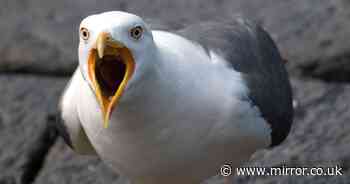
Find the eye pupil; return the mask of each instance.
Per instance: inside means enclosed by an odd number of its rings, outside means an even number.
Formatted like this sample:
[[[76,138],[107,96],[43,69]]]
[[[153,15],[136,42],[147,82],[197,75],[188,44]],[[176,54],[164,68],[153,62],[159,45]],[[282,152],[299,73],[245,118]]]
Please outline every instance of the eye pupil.
[[[141,38],[143,30],[142,27],[138,26],[136,27],[135,27],[132,29],[131,29],[130,33],[132,38],[136,39],[137,40]]]

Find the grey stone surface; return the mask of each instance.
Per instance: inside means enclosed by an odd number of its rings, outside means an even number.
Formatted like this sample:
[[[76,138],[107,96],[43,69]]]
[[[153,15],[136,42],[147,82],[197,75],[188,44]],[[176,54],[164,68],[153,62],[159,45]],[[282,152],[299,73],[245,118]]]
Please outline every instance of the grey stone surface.
[[[47,117],[55,108],[59,96],[68,78],[58,77],[50,77],[50,75],[62,75],[67,76],[74,70],[77,63],[77,28],[81,19],[90,14],[110,10],[124,10],[149,18],[155,27],[178,29],[191,22],[214,20],[230,17],[235,14],[242,14],[258,21],[269,31],[277,43],[284,57],[289,60],[288,65],[289,72],[294,76],[292,82],[295,94],[295,98],[298,103],[292,132],[284,144],[271,150],[261,151],[255,154],[247,166],[320,166],[331,166],[340,165],[343,169],[345,176],[321,177],[292,177],[284,176],[262,177],[235,177],[235,183],[328,183],[341,184],[350,182],[350,151],[349,147],[350,93],[350,76],[349,52],[350,44],[348,40],[350,33],[350,2],[346,0],[334,0],[330,1],[318,0],[311,1],[289,0],[248,0],[218,0],[214,1],[204,0],[159,0],[133,1],[121,0],[117,1],[75,0],[50,1],[40,0],[2,0],[0,8],[0,30],[1,34],[0,49],[0,121],[0,184],[12,184],[21,183],[21,177],[28,171],[25,166],[29,163],[36,167],[31,154],[40,138],[45,132]],[[38,174],[33,176],[37,184],[84,183],[104,183],[123,184],[127,183],[126,179],[120,178],[97,158],[83,157],[74,153],[58,139],[45,159],[45,164]],[[211,184],[220,184],[222,180],[214,179],[207,182]],[[29,184],[31,181],[25,181],[21,184]],[[334,83],[341,81],[345,83]]]
[[[118,175],[109,168],[104,162],[100,161],[97,157],[87,156],[82,156],[75,153],[60,139],[56,145],[52,148],[50,153],[46,159],[46,164],[43,168],[41,172],[36,179],[35,183],[66,184],[74,184],[78,183],[91,184],[103,184],[107,183],[112,184],[126,184],[123,180],[119,179]]]
[[[0,183],[18,183],[23,173],[23,168],[28,161],[30,153],[38,138],[43,132],[47,115],[52,106],[56,101],[65,80],[53,78],[41,78],[28,75],[14,76],[8,76],[0,75],[0,100],[1,104],[0,109]]]
[[[237,0],[233,1],[227,0],[210,1],[206,0],[179,0],[175,1],[167,0],[160,0],[134,1],[122,0],[118,1],[108,0],[102,2],[93,0],[78,0],[74,1],[66,0],[59,1],[29,0],[24,2],[20,0],[4,0],[0,9],[0,30],[2,34],[0,45],[0,71],[12,71],[31,72],[62,75],[72,72],[77,62],[77,32],[80,20],[90,14],[110,10],[122,10],[132,12],[144,17],[153,19],[156,27],[165,27],[160,25],[164,24],[173,29],[180,28],[184,25],[199,21],[203,21],[223,19],[236,14],[242,14],[259,21],[272,35],[277,42],[285,58],[289,60],[289,67],[293,74],[303,74],[322,78],[328,80],[335,80],[350,81],[348,73],[350,69],[348,62],[350,44],[346,41],[350,32],[350,3],[346,0],[334,0],[330,1],[318,0],[311,1],[289,0],[278,1],[274,0],[261,1],[257,0]]]

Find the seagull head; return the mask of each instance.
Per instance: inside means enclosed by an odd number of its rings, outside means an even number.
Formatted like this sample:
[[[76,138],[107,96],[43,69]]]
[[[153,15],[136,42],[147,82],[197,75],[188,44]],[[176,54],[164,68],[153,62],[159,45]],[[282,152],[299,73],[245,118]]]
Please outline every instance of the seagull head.
[[[79,50],[79,65],[85,79],[89,84],[94,93],[101,108],[104,125],[107,128],[112,111],[117,105],[118,101],[133,80],[135,74],[142,69],[144,65],[148,65],[146,61],[149,56],[149,52],[154,45],[152,34],[151,30],[147,26],[141,18],[135,15],[123,12],[115,11],[92,15],[87,17],[81,22],[79,30],[80,37]]]

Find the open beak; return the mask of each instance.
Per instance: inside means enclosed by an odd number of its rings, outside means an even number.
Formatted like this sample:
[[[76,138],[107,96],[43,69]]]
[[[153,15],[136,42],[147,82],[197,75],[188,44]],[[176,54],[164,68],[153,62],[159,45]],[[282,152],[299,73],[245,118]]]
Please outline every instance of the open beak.
[[[88,66],[89,76],[94,86],[96,95],[102,110],[103,122],[104,127],[107,128],[110,120],[111,113],[116,105],[122,94],[128,82],[131,78],[135,67],[135,63],[132,55],[130,50],[121,43],[115,40],[113,40],[110,34],[106,32],[102,32],[98,37],[96,43],[96,49],[90,50],[88,62]]]

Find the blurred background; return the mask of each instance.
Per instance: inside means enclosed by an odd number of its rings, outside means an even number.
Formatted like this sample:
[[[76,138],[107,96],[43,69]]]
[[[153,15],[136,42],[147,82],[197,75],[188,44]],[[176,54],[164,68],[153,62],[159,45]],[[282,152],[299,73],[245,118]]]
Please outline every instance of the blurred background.
[[[0,184],[77,184],[102,184],[106,183],[123,184],[128,182],[115,174],[99,159],[80,156],[70,150],[61,139],[57,139],[46,127],[46,123],[52,121],[58,99],[66,83],[77,65],[78,27],[81,20],[88,15],[109,10],[119,10],[131,12],[151,20],[152,24],[168,29],[180,29],[186,25],[200,21],[226,19],[238,14],[242,14],[260,23],[273,36],[284,58],[290,61],[287,65],[293,88],[296,108],[295,119],[291,134],[282,145],[271,150],[264,150],[256,153],[247,165],[274,167],[285,165],[290,166],[342,166],[344,176],[301,176],[235,177],[235,183],[331,183],[335,184],[350,183],[350,88],[350,0],[315,0],[311,1],[293,0],[148,0],[141,1],[133,0],[62,0],[58,1],[38,0],[0,0]],[[215,178],[207,182],[211,184],[223,183]]]

